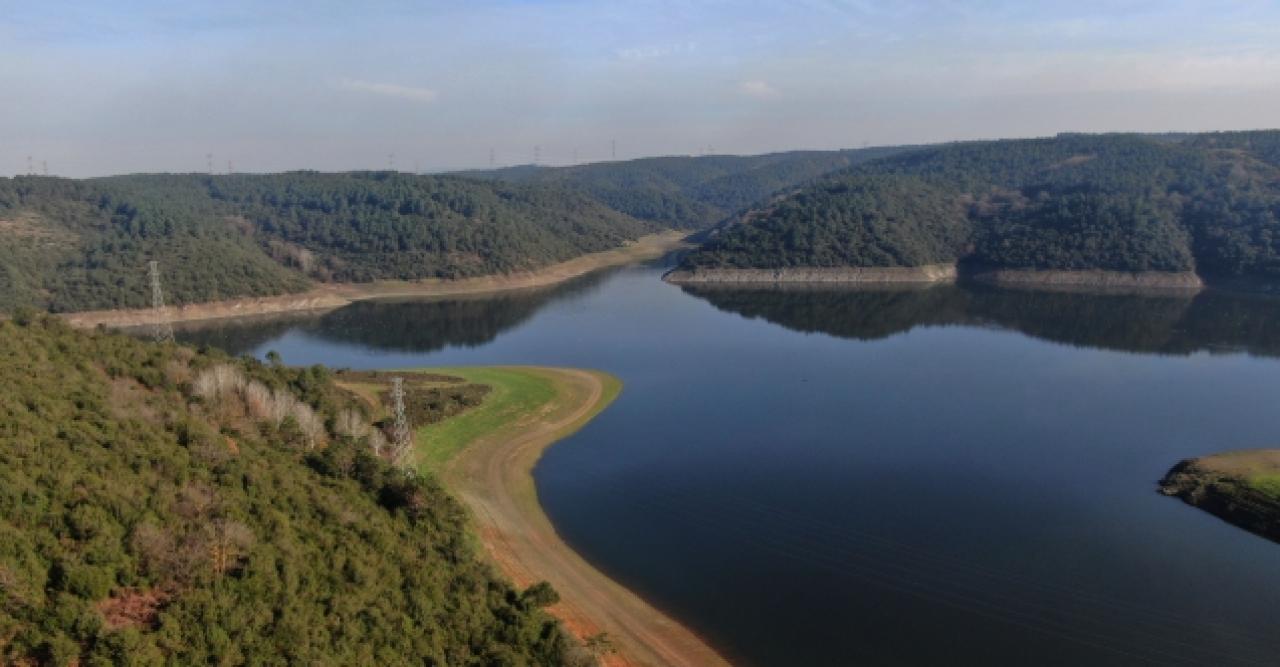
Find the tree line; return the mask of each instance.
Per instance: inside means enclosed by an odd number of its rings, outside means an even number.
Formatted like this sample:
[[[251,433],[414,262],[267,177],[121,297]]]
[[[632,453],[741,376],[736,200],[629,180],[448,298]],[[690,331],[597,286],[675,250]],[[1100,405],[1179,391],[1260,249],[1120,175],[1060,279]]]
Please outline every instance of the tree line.
[[[959,262],[987,268],[1141,271],[1195,271],[1208,276],[1280,279],[1280,131],[1177,136],[1111,135],[1064,135],[1045,139],[969,142],[922,149],[883,158],[835,173],[781,200],[753,211],[714,230],[704,247],[686,257],[685,267],[779,268],[793,266],[907,266]]]
[[[534,269],[586,253],[609,249],[659,228],[622,214],[583,194],[554,187],[379,172],[332,174],[298,172],[272,175],[141,175],[81,180],[41,177],[0,178],[0,311],[27,305],[58,311],[147,306],[150,301],[145,266],[152,259],[160,262],[170,297],[180,303],[302,291],[317,281],[359,282],[386,279],[458,278]]]
[[[466,511],[432,479],[398,469],[366,404],[339,390],[325,367],[298,369],[179,346],[147,344],[116,333],[74,331],[51,316],[22,311],[0,326],[0,496],[0,664],[158,665],[221,664],[537,665],[590,663],[542,608],[557,598],[546,584],[518,591],[480,561],[466,527]]]

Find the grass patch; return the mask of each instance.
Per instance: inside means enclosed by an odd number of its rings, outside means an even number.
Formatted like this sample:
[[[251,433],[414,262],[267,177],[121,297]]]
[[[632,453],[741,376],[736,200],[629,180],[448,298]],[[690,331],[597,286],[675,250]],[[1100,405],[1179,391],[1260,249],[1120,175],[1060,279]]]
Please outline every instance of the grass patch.
[[[1280,474],[1266,474],[1264,475],[1257,475],[1249,478],[1249,483],[1251,487],[1268,495],[1276,499],[1280,499]]]
[[[440,372],[460,377],[471,383],[489,386],[491,390],[478,407],[439,423],[416,427],[421,466],[427,470],[437,470],[471,442],[503,430],[515,430],[553,401],[557,394],[556,386],[551,379],[531,369],[507,368],[452,368]]]

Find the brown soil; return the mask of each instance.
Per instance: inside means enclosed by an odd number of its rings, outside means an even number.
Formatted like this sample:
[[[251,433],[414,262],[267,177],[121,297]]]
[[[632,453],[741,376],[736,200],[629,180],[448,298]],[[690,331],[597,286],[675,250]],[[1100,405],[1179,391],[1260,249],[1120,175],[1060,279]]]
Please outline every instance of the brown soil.
[[[544,448],[580,427],[600,408],[604,389],[599,375],[586,371],[563,369],[537,369],[552,374],[562,393],[557,402],[513,438],[497,437],[472,443],[448,464],[444,473],[445,482],[472,510],[486,554],[519,587],[547,580],[561,596],[561,602],[549,608],[573,635],[585,642],[604,633],[616,651],[599,657],[604,665],[661,665],[708,667],[729,663],[693,633],[587,563],[563,542],[538,504],[531,472]]]
[[[170,321],[177,322],[216,319],[296,311],[331,310],[359,300],[395,297],[462,295],[545,286],[568,280],[598,269],[651,259],[685,246],[685,232],[673,231],[644,237],[624,247],[585,255],[535,271],[456,280],[386,281],[362,284],[324,284],[305,292],[268,297],[247,298],[170,307],[168,314]],[[64,319],[74,326],[93,327],[100,324],[112,327],[145,326],[155,321],[151,309],[116,309],[63,314]]]
[[[96,604],[108,629],[117,630],[128,627],[153,627],[160,609],[168,599],[165,594],[156,589],[148,590],[122,589],[114,592],[112,596]]]

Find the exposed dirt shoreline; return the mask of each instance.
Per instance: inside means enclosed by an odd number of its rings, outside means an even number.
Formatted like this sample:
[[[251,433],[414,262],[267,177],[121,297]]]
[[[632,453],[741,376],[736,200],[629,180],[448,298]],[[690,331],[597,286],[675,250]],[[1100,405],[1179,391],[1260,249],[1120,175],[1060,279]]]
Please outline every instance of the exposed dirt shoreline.
[[[1048,287],[1120,289],[1159,289],[1200,290],[1205,284],[1194,272],[1134,272],[1091,270],[1014,270],[1008,269],[965,272],[950,263],[914,267],[797,267],[778,269],[754,269],[714,268],[689,270],[679,269],[667,273],[663,280],[677,284],[741,283],[746,284],[822,284],[833,283],[856,284],[915,284],[949,283],[968,280],[1008,287]]]
[[[664,280],[674,284],[729,283],[854,283],[862,284],[883,283],[926,283],[949,282],[957,280],[956,266],[939,264],[917,267],[800,267],[777,269],[739,269],[727,268],[684,270],[674,270],[663,276]]]
[[[561,601],[549,609],[582,641],[605,634],[616,652],[600,656],[603,665],[668,665],[684,667],[711,667],[730,664],[695,634],[586,562],[560,538],[539,504],[532,472],[544,449],[579,429],[613,400],[622,385],[616,378],[600,372],[570,369],[523,368],[519,370],[541,373],[556,383],[558,398],[527,422],[522,420],[518,427],[473,441],[444,466],[444,484],[472,510],[486,555],[518,586],[525,587],[545,579],[560,593]]]
[[[361,300],[396,297],[462,295],[545,286],[568,280],[598,269],[652,259],[686,246],[686,232],[673,231],[643,237],[624,247],[585,255],[534,271],[456,280],[388,281],[356,284],[350,283],[321,285],[305,292],[268,297],[246,298],[169,307],[168,312],[170,322],[185,322],[299,311],[330,310]],[[154,313],[149,309],[116,309],[61,314],[70,325],[81,327],[94,327],[100,324],[112,327],[133,327],[154,323]]]

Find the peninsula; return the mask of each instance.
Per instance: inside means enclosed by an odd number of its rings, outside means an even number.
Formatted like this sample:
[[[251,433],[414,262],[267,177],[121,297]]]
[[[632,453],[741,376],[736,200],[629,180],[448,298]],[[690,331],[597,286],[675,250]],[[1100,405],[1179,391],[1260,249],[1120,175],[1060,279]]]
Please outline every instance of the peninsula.
[[[1257,449],[1227,452],[1199,458],[1183,460],[1173,467],[1160,483],[1160,492],[1166,495],[1177,497],[1233,524],[1280,543],[1280,449]]]
[[[726,660],[695,634],[592,566],[561,540],[539,503],[532,473],[543,452],[554,443],[576,432],[617,398],[623,385],[616,377],[598,371],[522,366],[419,369],[402,374],[419,393],[466,386],[485,388],[480,404],[457,415],[417,428],[419,468],[441,478],[446,488],[466,504],[487,558],[521,589],[549,581],[559,600],[548,608],[584,646],[595,650],[603,664],[696,667],[727,665]],[[379,384],[366,374],[346,375],[338,385],[376,401]]]

